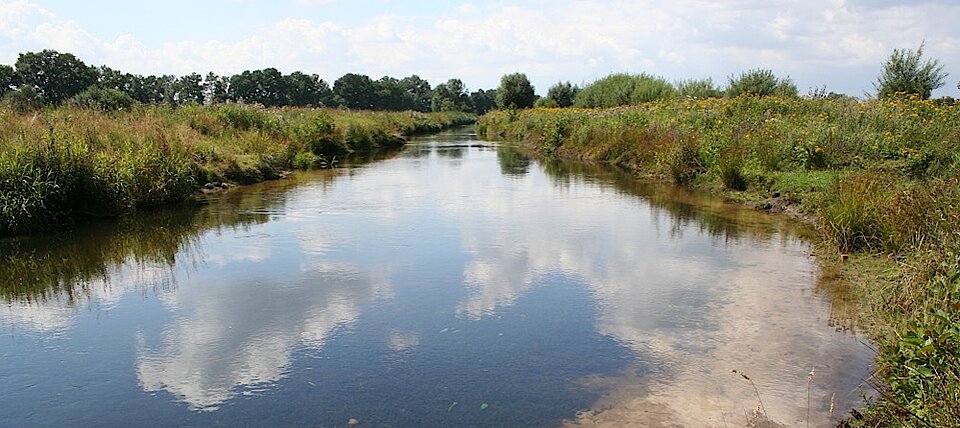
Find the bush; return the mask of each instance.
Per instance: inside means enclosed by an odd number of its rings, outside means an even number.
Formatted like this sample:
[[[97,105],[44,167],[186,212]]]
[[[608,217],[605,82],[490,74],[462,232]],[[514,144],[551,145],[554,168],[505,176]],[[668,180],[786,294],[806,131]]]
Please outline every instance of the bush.
[[[685,98],[690,98],[699,99],[720,97],[722,93],[714,84],[712,79],[694,79],[684,80],[677,83],[676,86],[678,96]]]
[[[69,99],[68,103],[73,106],[84,108],[90,108],[105,111],[114,111],[129,110],[133,107],[135,100],[124,92],[114,89],[104,89],[99,87],[91,86]]]
[[[579,91],[574,102],[575,106],[584,108],[611,107],[639,104],[652,101],[671,98],[676,95],[676,91],[672,85],[662,78],[643,73],[639,75],[613,74],[596,81]]]
[[[749,95],[761,97],[766,96],[773,96],[794,98],[798,96],[798,92],[797,88],[790,77],[783,78],[779,78],[770,69],[754,69],[742,73],[736,77],[730,75],[726,92],[727,97],[734,97],[742,95]]]
[[[24,85],[8,92],[4,95],[2,104],[19,113],[23,113],[40,109],[43,104],[39,95],[33,86]]]

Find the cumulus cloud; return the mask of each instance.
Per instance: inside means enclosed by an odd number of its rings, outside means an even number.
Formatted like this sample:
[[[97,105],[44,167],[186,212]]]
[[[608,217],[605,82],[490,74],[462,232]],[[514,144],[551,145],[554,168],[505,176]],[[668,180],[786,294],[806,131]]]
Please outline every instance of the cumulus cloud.
[[[401,77],[416,73],[436,83],[458,76],[472,89],[496,86],[500,75],[519,70],[527,73],[541,92],[558,80],[587,82],[612,72],[648,72],[674,79],[711,76],[717,81],[748,68],[765,67],[793,77],[801,88],[819,85],[855,94],[868,90],[883,60],[894,48],[915,47],[925,39],[929,55],[945,59],[960,57],[960,33],[950,19],[960,14],[960,3],[936,0],[917,2],[846,0],[820,0],[808,2],[744,0],[718,3],[704,0],[653,1],[618,1],[582,0],[553,3],[468,3],[453,7],[445,14],[410,10],[391,4],[368,7],[372,15],[344,17],[337,14],[283,19],[237,30],[235,40],[172,38],[156,46],[124,33],[98,39],[71,17],[59,16],[28,0],[0,0],[0,62],[12,62],[18,52],[49,47],[76,53],[89,62],[150,74],[216,71],[222,74],[263,67],[319,73],[329,80],[348,72]],[[322,6],[325,10],[342,6],[331,0],[297,0],[298,6]],[[352,10],[363,10],[367,5],[355,4]]]

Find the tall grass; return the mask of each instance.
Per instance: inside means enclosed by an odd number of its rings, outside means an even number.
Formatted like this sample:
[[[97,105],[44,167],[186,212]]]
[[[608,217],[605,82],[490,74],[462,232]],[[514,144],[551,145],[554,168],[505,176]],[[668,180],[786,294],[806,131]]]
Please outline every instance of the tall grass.
[[[158,106],[138,106],[120,110],[104,109],[99,106],[70,106],[27,113],[0,107],[0,235],[18,234],[57,227],[87,216],[116,216],[149,207],[186,200],[208,181],[249,183],[277,177],[286,169],[311,167],[315,161],[327,157],[402,145],[408,136],[473,122],[475,117],[466,113],[358,112],[329,109],[269,109],[233,104],[214,106],[191,106],[176,110]]]
[[[645,174],[705,188],[759,206],[769,206],[772,199],[798,206],[819,228],[824,245],[842,253],[854,252],[891,263],[896,282],[864,280],[853,285],[861,298],[862,316],[880,350],[878,362],[883,397],[870,408],[868,421],[896,420],[905,425],[960,426],[960,303],[960,117],[960,107],[906,96],[862,102],[846,99],[810,99],[742,96],[728,99],[674,99],[606,109],[537,109],[520,112],[494,112],[480,118],[478,130],[487,137],[526,142],[529,147],[554,155],[619,164]]]

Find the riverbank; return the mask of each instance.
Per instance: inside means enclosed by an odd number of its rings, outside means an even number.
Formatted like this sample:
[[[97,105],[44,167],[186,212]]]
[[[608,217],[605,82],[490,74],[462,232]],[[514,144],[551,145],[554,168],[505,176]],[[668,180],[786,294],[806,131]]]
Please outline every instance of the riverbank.
[[[847,100],[814,100],[742,97],[733,99],[675,100],[609,109],[544,109],[493,112],[479,119],[478,133],[486,138],[521,142],[542,154],[617,164],[642,174],[707,190],[758,208],[801,215],[817,225],[821,238],[818,251],[830,289],[845,295],[853,307],[836,318],[867,333],[878,346],[876,379],[880,398],[848,423],[854,426],[893,421],[905,425],[960,426],[960,309],[960,107],[911,98],[858,102]]]
[[[175,109],[158,106],[138,106],[128,111],[105,112],[100,110],[64,107],[20,114],[8,108],[0,108],[0,237],[60,227],[91,217],[119,216],[143,209],[187,200],[204,188],[224,187],[222,183],[247,184],[280,177],[290,169],[303,169],[329,164],[346,155],[402,145],[407,137],[474,122],[475,115],[464,113],[371,112],[330,109],[278,108],[270,109],[234,104],[211,106],[191,106]]]

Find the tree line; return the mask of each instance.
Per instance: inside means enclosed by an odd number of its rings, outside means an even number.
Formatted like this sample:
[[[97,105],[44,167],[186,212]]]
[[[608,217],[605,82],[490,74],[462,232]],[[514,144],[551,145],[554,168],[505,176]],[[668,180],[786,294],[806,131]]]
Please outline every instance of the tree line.
[[[270,107],[292,106],[299,107],[339,107],[353,109],[399,111],[463,111],[481,114],[496,107],[496,90],[469,91],[460,79],[453,78],[434,87],[416,74],[400,79],[388,76],[375,80],[363,74],[348,73],[335,80],[332,86],[318,75],[295,71],[286,75],[274,68],[247,71],[229,76],[193,73],[182,76],[166,75],[157,76],[126,73],[107,66],[89,66],[72,54],[49,50],[21,53],[14,65],[0,65],[0,95],[6,103],[21,109],[72,103],[108,109],[122,109],[138,103],[176,106],[189,104],[254,103]]]
[[[316,74],[307,74],[299,71],[283,74],[275,68],[247,71],[231,76],[220,76],[214,73],[201,74],[149,76],[126,73],[105,66],[95,67],[87,65],[70,53],[44,50],[20,54],[14,66],[0,65],[0,95],[6,104],[25,110],[67,102],[110,110],[127,108],[136,102],[176,106],[188,104],[253,103],[271,107],[289,106],[339,107],[353,109],[399,111],[461,111],[482,114],[497,108],[564,107],[612,107],[672,98],[734,97],[746,94],[760,96],[798,97],[798,90],[791,78],[778,76],[768,69],[754,69],[729,77],[725,87],[719,87],[710,79],[691,79],[672,83],[661,77],[648,74],[612,74],[582,87],[566,82],[559,82],[548,89],[546,96],[539,98],[525,73],[504,74],[498,88],[469,92],[461,80],[453,78],[434,87],[415,74],[401,79],[388,76],[375,80],[363,74],[348,73],[334,81],[332,87]],[[935,59],[924,60],[922,43],[918,49],[896,49],[885,62],[874,86],[878,98],[906,92],[927,99],[933,90],[944,85],[947,74],[942,63]],[[846,95],[826,92],[825,88],[813,88],[807,96],[813,98],[853,98]],[[952,98],[945,97],[943,101],[953,103]]]

